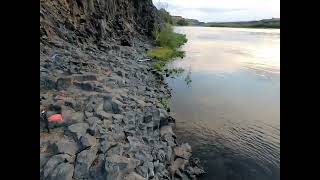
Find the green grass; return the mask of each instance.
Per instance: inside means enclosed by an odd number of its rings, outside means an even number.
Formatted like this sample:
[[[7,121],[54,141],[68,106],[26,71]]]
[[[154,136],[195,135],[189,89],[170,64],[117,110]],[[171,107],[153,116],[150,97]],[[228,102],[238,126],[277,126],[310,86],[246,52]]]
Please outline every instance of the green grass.
[[[159,61],[152,63],[152,66],[155,70],[160,71],[162,70],[166,63],[162,61]]]
[[[166,61],[173,57],[174,53],[173,49],[166,47],[159,47],[148,51],[148,52],[145,54],[149,57],[164,61]]]
[[[184,51],[179,51],[181,50],[174,49],[167,47],[158,47],[148,51],[146,54],[149,57],[154,58],[158,60],[165,61],[167,61],[175,57],[184,57],[185,53]]]

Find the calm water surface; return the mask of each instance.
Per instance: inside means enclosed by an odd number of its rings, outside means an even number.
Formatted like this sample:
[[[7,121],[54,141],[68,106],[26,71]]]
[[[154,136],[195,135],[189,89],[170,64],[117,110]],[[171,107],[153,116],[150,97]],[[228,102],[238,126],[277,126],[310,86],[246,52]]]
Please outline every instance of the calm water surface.
[[[192,145],[194,154],[201,159],[208,173],[202,180],[280,180],[280,30],[264,29],[222,28],[190,27],[176,27],[175,31],[186,34],[189,42],[181,48],[187,53],[185,58],[174,61],[169,67],[174,68],[183,68],[185,72],[176,77],[168,77],[167,81],[173,93],[171,105],[172,114],[177,120],[175,131],[179,138],[179,142],[187,142]]]

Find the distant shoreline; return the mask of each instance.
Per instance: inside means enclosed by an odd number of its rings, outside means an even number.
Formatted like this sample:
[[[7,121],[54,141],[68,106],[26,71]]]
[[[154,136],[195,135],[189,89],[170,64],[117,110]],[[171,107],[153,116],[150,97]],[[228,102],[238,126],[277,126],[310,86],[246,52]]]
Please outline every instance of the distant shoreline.
[[[236,26],[238,27],[224,26],[207,26],[195,25],[181,26],[177,26],[177,25],[174,27],[205,27],[212,28],[210,27],[221,28],[241,28],[256,29],[280,29],[280,27],[244,27]]]
[[[201,26],[204,27],[213,27],[228,28],[245,28],[260,29],[280,29],[280,27],[266,27],[268,26],[264,27],[257,27],[243,26]]]
[[[180,17],[175,17],[176,19],[174,24],[178,26],[193,26],[212,27],[221,27],[240,28],[259,28],[276,29],[280,29],[280,18],[265,19],[256,21],[248,21],[228,22],[201,22],[197,20],[191,19],[187,19]]]

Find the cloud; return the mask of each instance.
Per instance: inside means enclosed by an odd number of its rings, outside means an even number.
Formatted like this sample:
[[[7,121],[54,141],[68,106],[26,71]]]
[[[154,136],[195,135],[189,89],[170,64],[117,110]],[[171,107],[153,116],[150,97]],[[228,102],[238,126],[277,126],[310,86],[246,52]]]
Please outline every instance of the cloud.
[[[249,10],[245,8],[235,8],[231,9],[221,8],[195,8],[195,10],[200,11],[207,13],[213,13],[213,12],[217,13],[221,12],[219,13],[227,12],[240,11]],[[189,9],[190,11],[191,9],[192,8],[188,8],[188,9],[185,9],[187,10]]]
[[[280,17],[280,0],[270,0],[266,1],[258,0],[201,0],[154,0],[154,3],[161,2],[164,6],[171,14],[176,15],[182,16],[187,18],[191,18],[206,22],[213,21],[237,21],[258,20],[268,18],[276,17]]]

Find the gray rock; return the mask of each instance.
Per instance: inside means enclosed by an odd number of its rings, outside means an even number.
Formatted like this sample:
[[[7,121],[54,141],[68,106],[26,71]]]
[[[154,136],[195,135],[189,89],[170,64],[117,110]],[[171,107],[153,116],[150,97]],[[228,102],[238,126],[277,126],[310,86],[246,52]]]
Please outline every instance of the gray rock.
[[[152,162],[145,162],[144,165],[145,163],[148,168],[148,176],[151,178],[155,176],[154,170],[154,166]]]
[[[105,156],[112,156],[116,154],[117,155],[121,155],[123,152],[123,148],[118,143],[112,142],[109,148],[105,154],[107,155]]]
[[[162,109],[159,109],[160,113],[160,126],[165,126],[169,124],[168,119],[169,116],[166,110]]]
[[[136,99],[135,102],[141,107],[147,106],[146,105],[145,101],[144,101],[140,99]]]
[[[122,70],[118,70],[116,73],[118,76],[123,77],[125,76],[125,74]]]
[[[154,109],[152,113],[154,121],[155,120],[156,121],[160,121],[160,116],[161,114],[159,109]]]
[[[140,150],[146,148],[146,146],[143,141],[143,140],[136,137],[128,136],[127,138],[129,142],[130,146],[130,149],[133,150]]]
[[[153,88],[147,87],[146,86],[146,91],[153,91]]]
[[[112,118],[112,114],[110,113],[108,113],[104,111],[97,111],[95,114],[96,116],[102,119],[107,119],[111,120]]]
[[[147,180],[147,179],[134,172],[132,172],[130,173],[124,177],[124,180]]]
[[[72,108],[76,111],[78,111],[82,112],[84,108],[82,102],[83,101],[77,101],[73,99],[69,98],[68,97],[65,101],[64,105]]]
[[[106,157],[106,165],[110,165],[110,164],[115,165],[119,165],[126,164],[126,167],[123,169],[129,170],[127,171],[132,170],[137,167],[140,162],[139,160],[133,158],[129,158],[115,154],[109,157]],[[106,166],[107,169],[108,166]]]
[[[109,144],[107,140],[102,140],[100,143],[99,148],[99,152],[104,153],[108,152],[107,151],[110,147],[110,142]]]
[[[177,158],[173,163],[170,168],[170,172],[173,174],[174,174],[178,171],[176,170],[182,170],[182,171],[184,170],[186,165],[188,161],[184,159],[180,158]]]
[[[103,120],[103,124],[106,129],[110,128],[112,124],[112,121],[108,120]]]
[[[46,164],[50,157],[49,154],[40,153],[40,169],[43,168],[44,165]]]
[[[72,178],[74,170],[74,166],[68,163],[62,163],[58,165],[57,166],[53,171],[49,178],[47,179],[54,180],[72,180]]]
[[[105,83],[107,87],[108,86],[115,87],[117,83],[117,80],[115,79],[110,79],[112,78],[108,79],[107,79]]]
[[[86,122],[88,122],[89,126],[93,125],[94,123],[101,124],[102,122],[100,118],[96,117],[90,117],[86,119]]]
[[[181,173],[180,169],[178,169],[175,171],[175,175],[178,177],[180,177],[178,178],[184,180],[182,172]]]
[[[88,118],[93,116],[93,113],[91,112],[85,111],[85,117]]]
[[[77,87],[85,91],[93,91],[95,88],[96,84],[93,82],[74,82],[73,84]]]
[[[151,163],[154,159],[152,155],[151,155],[149,151],[145,150],[140,150],[134,154],[134,157],[142,162],[150,161]]]
[[[58,141],[53,144],[53,148],[57,155],[58,154],[64,154],[75,155],[79,149],[78,145],[77,144],[77,143],[72,140],[64,139],[62,139]]]
[[[173,153],[172,148],[169,146],[167,146],[167,152],[166,157],[168,162],[171,162],[173,155],[172,157]]]
[[[90,149],[86,150],[83,151],[78,154],[76,160],[74,175],[74,178],[79,178],[77,179],[84,178],[88,178],[89,176],[89,169],[92,163],[96,158],[97,151],[98,151],[96,146],[92,146]]]
[[[97,107],[97,103],[98,101],[96,97],[95,96],[91,96],[89,99],[89,101],[86,106],[85,110],[89,112],[94,112],[95,111]]]
[[[79,140],[81,136],[85,135],[87,130],[89,127],[90,126],[86,123],[78,123],[71,125],[68,127],[68,131],[72,134],[72,136],[78,140]]]
[[[185,143],[181,145],[174,148],[174,152],[175,156],[183,158],[188,160],[191,156],[191,151],[192,153],[191,146],[187,143]]]
[[[106,172],[104,167],[105,163],[105,155],[103,154],[99,154],[97,158],[94,161],[91,166],[89,170],[90,178],[90,179],[99,180],[106,180],[107,173]]]
[[[48,75],[43,75],[43,73],[41,73],[40,80],[40,87],[46,89],[52,89],[56,88],[56,83],[52,78],[47,76]]]
[[[206,173],[203,169],[198,167],[194,167],[193,170],[194,175],[199,176],[200,176]]]
[[[112,103],[112,109],[115,114],[120,114],[122,110],[121,111],[121,106],[123,106],[123,105],[120,101],[116,100],[113,100]]]
[[[93,136],[102,135],[100,134],[105,134],[106,132],[107,131],[103,128],[102,127],[100,124],[95,123],[91,125],[90,126],[88,130],[88,133]]]
[[[88,75],[74,75],[73,78],[74,80],[82,82],[83,81],[97,81],[97,79],[96,75],[92,75],[86,74]]]
[[[146,123],[150,123],[152,120],[152,115],[150,114],[145,116],[144,117],[143,122]]]
[[[203,169],[202,169],[198,167],[194,167],[188,166],[186,169],[186,173],[190,176],[194,175],[195,176],[200,176],[206,173],[205,172]]]
[[[104,111],[109,113],[113,113],[112,100],[112,96],[105,96],[104,99],[103,105],[103,109]]]
[[[168,145],[172,147],[176,145],[175,140],[171,134],[166,134],[160,138],[165,141],[165,143],[166,141]]]
[[[159,162],[159,160],[158,160],[154,162],[154,166],[155,170],[156,173],[161,172],[163,172],[165,169],[166,168],[164,164]]]
[[[72,79],[67,77],[68,78],[59,78],[56,83],[56,88],[59,90],[65,90],[69,88],[71,85],[72,87]]]
[[[50,158],[47,162],[43,169],[43,176],[45,180],[48,177],[58,164],[62,163],[71,159],[71,157],[69,155],[65,154],[58,154],[60,155],[55,155]]]
[[[85,148],[96,145],[97,143],[97,142],[96,138],[88,134],[87,134],[83,136],[82,136],[80,140],[82,147],[83,148]]]
[[[136,118],[135,119],[136,113],[137,112],[131,111],[127,112],[126,112],[125,116],[127,120],[127,121],[134,122],[135,122]]]
[[[157,159],[161,162],[165,162],[166,154],[163,150],[159,150],[157,154]]]
[[[111,157],[106,157],[105,169],[107,173],[107,179],[123,179],[125,174],[132,172],[137,166],[140,162],[141,161],[132,158],[128,158],[114,154],[115,155],[109,156]]]
[[[148,177],[148,168],[145,164],[142,166],[140,166],[136,168],[137,173],[143,177],[146,178]]]
[[[61,112],[64,114],[62,114],[64,118],[64,121],[68,124],[70,125],[71,124],[79,123],[84,121],[84,113],[82,112],[72,112],[68,110]]]
[[[163,136],[167,134],[173,136],[175,136],[175,134],[174,134],[171,126],[167,125],[166,126],[162,126],[160,129],[160,135]]]
[[[114,122],[115,122],[119,123],[123,120],[124,116],[120,114],[114,114],[112,115]]]

